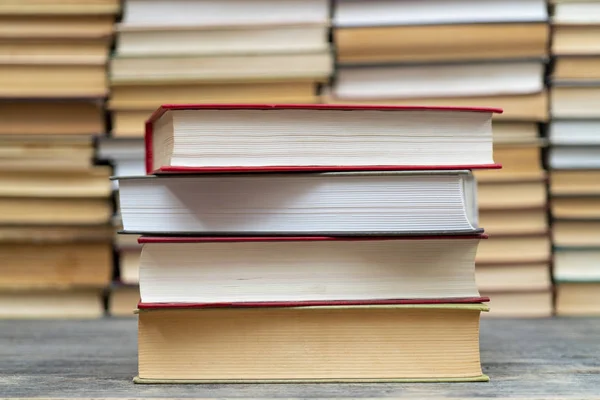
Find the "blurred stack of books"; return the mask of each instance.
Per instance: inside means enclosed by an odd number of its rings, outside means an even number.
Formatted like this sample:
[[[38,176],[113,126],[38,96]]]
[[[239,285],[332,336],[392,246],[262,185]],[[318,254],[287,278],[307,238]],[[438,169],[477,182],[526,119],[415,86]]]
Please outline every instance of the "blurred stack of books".
[[[104,314],[104,291],[110,282],[113,268],[110,219],[112,214],[111,191],[108,179],[111,173],[109,166],[94,166],[93,135],[102,135],[105,131],[104,99],[107,94],[106,68],[114,19],[119,10],[119,2],[115,0],[99,0],[81,1],[63,0],[49,1],[22,0],[0,2],[0,166],[0,243],[2,258],[0,278],[0,317],[96,317]]]
[[[555,248],[554,263],[554,277],[556,284],[556,311],[558,315],[600,315],[600,1],[553,0],[553,32],[552,53],[556,57],[552,76],[551,105],[552,120],[549,131],[551,145],[549,163],[551,169],[550,186],[553,221],[553,240]]]
[[[504,108],[504,113],[495,117],[495,160],[504,166],[501,172],[477,171],[481,219],[491,237],[479,247],[477,272],[481,291],[492,298],[490,316],[543,316],[551,314],[552,306],[550,261],[551,250],[547,217],[547,195],[545,171],[542,166],[540,124],[548,120],[548,102],[544,79],[548,55],[549,31],[547,6],[544,0],[470,0],[435,2],[413,0],[399,1],[371,0],[338,0],[334,2],[333,37],[337,55],[337,69],[334,81],[324,95],[324,101],[330,103],[415,104],[445,106],[490,106]]]
[[[330,4],[328,0],[125,0],[122,21],[116,26],[116,49],[110,70],[110,94],[109,107],[112,112],[112,137],[101,145],[106,158],[112,160],[119,176],[143,174],[143,146],[144,122],[159,105],[173,103],[318,103],[318,86],[329,79],[333,71],[333,58],[329,42]],[[136,243],[121,243],[119,239],[121,282],[124,275],[134,276],[128,266],[134,267],[140,255]],[[117,305],[126,302],[111,298],[109,309],[116,314],[118,309],[130,311],[135,303],[136,287],[116,286],[114,295],[122,299],[135,299],[127,308],[121,308]]]

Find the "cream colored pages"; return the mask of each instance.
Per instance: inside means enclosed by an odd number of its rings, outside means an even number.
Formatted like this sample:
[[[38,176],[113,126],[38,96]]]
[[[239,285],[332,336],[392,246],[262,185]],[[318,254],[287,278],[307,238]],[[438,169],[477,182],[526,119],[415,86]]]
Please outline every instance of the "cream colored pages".
[[[149,380],[248,381],[350,381],[379,381],[405,379],[422,380],[483,379],[479,360],[479,313],[486,306],[469,305],[449,307],[336,307],[167,310],[139,311],[139,381]]]

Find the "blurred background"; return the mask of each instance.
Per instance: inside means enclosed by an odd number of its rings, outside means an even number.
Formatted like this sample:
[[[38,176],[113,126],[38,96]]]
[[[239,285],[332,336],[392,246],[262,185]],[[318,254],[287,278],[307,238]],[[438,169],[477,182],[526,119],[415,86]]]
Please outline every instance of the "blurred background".
[[[483,295],[492,297],[491,312],[484,317],[544,317],[553,315],[600,314],[600,1],[537,0],[0,0],[0,305],[0,318],[98,318],[105,315],[131,317],[138,301],[137,272],[140,249],[135,236],[119,235],[118,187],[108,177],[144,174],[143,123],[157,106],[168,103],[364,103],[502,107],[505,111],[494,120],[495,161],[503,164],[503,171],[478,171],[480,222],[491,238],[481,243],[477,258],[477,280]]]

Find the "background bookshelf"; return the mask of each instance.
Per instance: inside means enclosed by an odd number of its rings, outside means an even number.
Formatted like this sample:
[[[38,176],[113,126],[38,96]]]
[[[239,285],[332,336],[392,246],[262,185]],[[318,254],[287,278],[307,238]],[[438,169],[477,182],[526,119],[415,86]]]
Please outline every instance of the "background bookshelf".
[[[505,109],[494,121],[495,160],[503,165],[502,171],[478,171],[481,224],[491,236],[478,251],[477,278],[483,295],[492,297],[490,316],[544,316],[600,313],[600,221],[600,141],[596,132],[600,126],[600,2],[564,0],[507,0],[427,2],[412,0],[259,0],[245,1],[139,0],[27,1],[0,3],[0,166],[0,244],[5,261],[0,286],[1,317],[130,315],[138,297],[137,270],[140,250],[135,237],[115,234],[120,228],[116,185],[108,176],[144,174],[143,121],[162,103],[357,103],[492,106]],[[8,307],[18,298],[23,307]],[[557,300],[553,309],[553,281]]]
[[[554,68],[551,75],[551,112],[552,120],[549,130],[551,148],[548,161],[551,169],[550,186],[554,249],[554,277],[556,284],[556,314],[561,315],[583,315],[600,314],[600,208],[600,107],[600,1],[576,1],[554,0],[552,24],[553,31],[552,52],[554,59]]]
[[[99,0],[82,3],[67,1],[44,2],[24,0],[17,2],[1,2],[0,10],[0,163],[3,168],[0,174],[0,211],[1,250],[0,317],[34,318],[39,317],[98,317],[104,314],[104,292],[111,280],[113,269],[112,231],[109,224],[112,212],[109,165],[94,165],[94,138],[106,133],[104,101],[108,91],[106,69],[114,22],[120,6],[116,0]]]

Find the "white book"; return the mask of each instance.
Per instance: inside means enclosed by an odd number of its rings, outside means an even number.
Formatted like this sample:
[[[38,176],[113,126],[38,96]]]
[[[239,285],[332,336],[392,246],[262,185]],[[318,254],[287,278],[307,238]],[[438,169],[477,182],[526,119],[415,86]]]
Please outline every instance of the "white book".
[[[600,281],[600,268],[597,267],[600,265],[600,250],[596,248],[558,248],[554,254],[554,268],[553,275],[556,280],[562,282],[596,282]]]
[[[174,242],[164,242],[164,238],[142,238],[143,247],[139,263],[140,300],[144,303],[211,303],[278,302],[358,301],[404,299],[479,298],[475,277],[475,257],[480,238],[476,236],[438,238],[367,238],[311,240],[271,238],[216,241],[199,238],[174,238]]]
[[[550,149],[549,156],[549,164],[552,169],[600,169],[600,145],[595,146],[554,146]]]
[[[473,176],[469,171],[449,171],[425,172],[289,174],[144,176],[119,179],[119,199],[124,231],[133,233],[248,235],[252,234],[360,234],[471,233],[479,230],[477,209],[476,186]]]
[[[143,138],[115,138],[105,137],[98,140],[96,155],[100,160],[126,160],[133,159],[138,160],[144,158],[145,154],[144,142]]]
[[[133,176],[145,174],[145,150],[143,138],[112,138],[100,138],[97,144],[96,155],[98,159],[110,162],[113,167],[113,176]],[[113,190],[118,190],[118,182],[113,179],[112,184]]]
[[[287,25],[285,26],[269,26],[237,27],[223,29],[219,28],[155,29],[127,29],[123,25],[117,33],[116,44],[116,53],[120,56],[170,56],[193,55],[222,55],[235,54],[307,52],[324,52],[328,50],[330,45],[328,41],[328,27],[324,25]]]
[[[151,123],[149,162],[152,171],[183,168],[263,168],[270,167],[300,169],[306,167],[324,170],[364,167],[375,169],[396,169],[400,166],[448,166],[452,169],[464,169],[493,164],[492,127],[492,110],[403,107],[378,107],[294,106],[208,106],[166,107],[156,114]]]
[[[114,165],[114,176],[139,176],[145,174],[145,161],[143,157],[136,159],[123,159],[115,160]]]
[[[518,22],[543,22],[548,20],[547,6],[545,0],[399,0],[336,0],[334,11],[334,26],[339,27],[368,26],[442,24],[475,23]]]
[[[578,2],[559,3],[554,6],[553,23],[560,24],[600,24],[600,2],[594,1],[576,1]]]
[[[600,145],[600,120],[555,120],[550,124],[549,131],[549,137],[551,144],[562,145]]]
[[[528,61],[484,63],[417,65],[364,67],[348,66],[339,68],[333,89],[333,94],[337,99],[374,100],[437,97],[480,96],[529,94],[541,92],[544,87],[544,66],[543,61]]]
[[[329,0],[125,0],[122,24],[129,26],[144,26],[148,27],[179,26],[224,26],[317,23],[326,24],[329,20]]]

